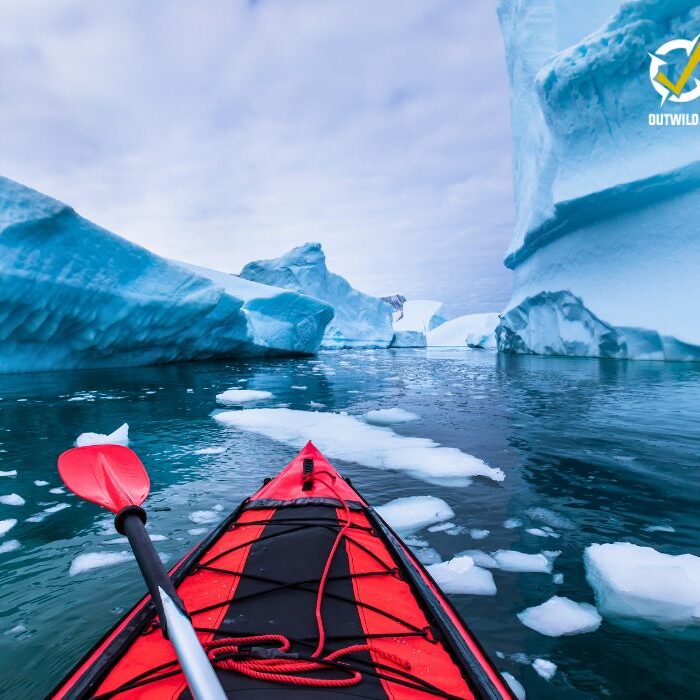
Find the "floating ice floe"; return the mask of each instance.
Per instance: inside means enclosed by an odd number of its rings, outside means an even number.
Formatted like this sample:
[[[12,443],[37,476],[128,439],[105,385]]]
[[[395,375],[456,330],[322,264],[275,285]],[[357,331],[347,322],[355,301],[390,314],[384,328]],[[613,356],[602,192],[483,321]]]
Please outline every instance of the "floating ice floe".
[[[526,510],[526,514],[533,520],[543,523],[551,528],[556,528],[566,530],[571,530],[575,528],[575,523],[568,518],[549,509],[542,507],[533,507]]]
[[[543,678],[548,681],[552,679],[556,673],[557,669],[557,665],[550,661],[541,658],[537,658],[532,662],[532,666],[536,673]]]
[[[192,528],[188,530],[188,534],[195,536],[197,536],[205,533],[209,531],[208,528],[204,527],[199,527],[201,528]]]
[[[307,390],[307,386],[303,385],[291,385],[291,389],[303,391]]]
[[[547,557],[544,553],[534,554],[528,554],[516,551],[506,550],[500,550],[491,554],[498,566],[502,571],[517,572],[551,573],[554,558],[559,555],[559,552],[551,553]]]
[[[12,528],[17,524],[17,519],[5,519],[0,521],[0,536],[4,535]]]
[[[75,442],[76,446],[81,447],[93,445],[97,445],[114,444],[126,446],[130,443],[128,434],[129,428],[128,424],[124,423],[111,434],[103,434],[87,432],[79,435]]]
[[[188,517],[190,521],[196,524],[205,524],[217,522],[220,518],[220,516],[218,512],[211,510],[201,510],[190,513]]]
[[[443,523],[436,524],[428,527],[427,530],[432,533],[439,532],[443,532],[454,528],[457,526],[451,522],[441,522]]]
[[[458,556],[450,560],[429,566],[428,571],[443,591],[448,594],[496,595],[497,591],[491,572],[476,565],[470,556]]]
[[[310,439],[329,457],[370,467],[407,472],[432,483],[448,484],[452,486],[467,486],[474,476],[484,476],[500,482],[505,478],[502,470],[490,467],[480,459],[454,448],[443,447],[429,439],[398,435],[388,428],[372,426],[354,417],[338,413],[324,413],[285,409],[245,409],[238,411],[224,411],[213,416],[215,420],[224,425],[264,435],[279,442],[298,448]]]
[[[376,508],[377,513],[395,530],[402,535],[413,533],[429,525],[446,521],[454,517],[454,512],[444,500],[431,496],[412,496],[398,498]]]
[[[226,447],[203,447],[205,448],[200,448],[193,451],[193,454],[198,455],[215,455],[224,454],[226,451]]]
[[[89,552],[78,555],[71,563],[69,570],[69,575],[73,576],[96,569],[115,565],[133,560],[133,555],[127,551],[122,551],[118,552]]]
[[[49,493],[57,495],[66,493],[65,492],[65,488],[63,487],[57,487],[49,489]]]
[[[71,507],[69,503],[60,503],[53,506],[47,508],[43,511],[37,514],[26,519],[26,522],[39,523],[46,519],[50,515]]]
[[[559,585],[563,583],[564,581],[564,574],[562,573],[555,573],[552,578],[553,583]]]
[[[474,528],[469,530],[469,534],[471,538],[477,540],[481,540],[487,538],[490,534],[490,530]]]
[[[41,487],[49,485],[49,483],[48,481],[40,480],[36,480],[33,482],[35,486]]]
[[[602,622],[602,618],[594,606],[586,603],[577,603],[565,597],[553,596],[543,604],[528,608],[517,615],[518,619],[526,626],[544,635],[553,637],[591,632],[596,631]]]
[[[584,561],[587,579],[594,591],[597,604],[603,614],[609,617],[633,618],[644,619],[664,626],[686,626],[692,624],[700,624],[700,557],[690,554],[674,555],[664,554],[650,547],[644,547],[624,542],[610,544],[594,544],[587,547],[584,553]]]
[[[642,528],[645,532],[661,532],[674,533],[676,532],[675,528],[669,525],[649,525]]]
[[[428,566],[440,563],[442,559],[439,553],[433,548],[428,547],[424,548],[419,548],[412,551],[416,557],[424,566]]]
[[[513,693],[518,700],[526,700],[526,693],[524,688],[520,682],[513,676],[508,672],[503,672],[501,675],[506,682]]]
[[[518,518],[514,517],[506,520],[503,524],[505,529],[514,529],[523,526],[523,521]]]
[[[19,495],[15,493],[4,495],[0,495],[0,504],[12,506],[21,506],[26,503],[25,499]]]
[[[216,395],[216,400],[221,403],[226,404],[240,404],[257,401],[269,399],[273,397],[272,393],[268,391],[263,391],[232,388]]]
[[[0,554],[8,553],[16,550],[21,547],[21,543],[18,540],[14,539],[0,543]]]
[[[488,569],[495,569],[499,568],[497,561],[490,555],[480,550],[469,549],[459,553],[457,556],[467,556],[471,557],[476,565]]]
[[[16,469],[14,470],[10,470],[0,471],[0,477],[12,477],[17,476],[17,471]]]
[[[105,541],[104,544],[113,545],[124,544],[128,544],[128,537],[119,537],[109,540]],[[168,540],[168,537],[164,535],[154,534],[149,533],[149,537],[152,542],[156,542]]]
[[[383,409],[371,410],[364,414],[364,420],[371,425],[384,426],[406,423],[421,419],[419,415],[400,408],[391,408],[389,409]]]

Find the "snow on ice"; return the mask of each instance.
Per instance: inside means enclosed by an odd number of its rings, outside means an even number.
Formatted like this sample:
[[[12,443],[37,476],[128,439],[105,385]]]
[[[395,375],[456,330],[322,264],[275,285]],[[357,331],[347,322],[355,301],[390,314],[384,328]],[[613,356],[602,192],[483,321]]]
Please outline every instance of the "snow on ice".
[[[410,534],[433,524],[447,521],[454,517],[454,512],[444,500],[433,496],[412,496],[398,498],[376,508],[380,516],[395,530],[401,534]]]
[[[600,626],[602,619],[595,607],[586,603],[578,603],[564,597],[553,596],[543,604],[528,608],[517,615],[518,619],[526,626],[544,635],[553,637],[593,632]]]
[[[226,404],[240,404],[257,401],[269,399],[273,397],[272,393],[268,391],[262,391],[233,388],[216,395],[216,400],[221,403]]]
[[[127,423],[126,422],[109,435],[89,432],[80,434],[74,443],[79,447],[94,445],[114,444],[126,446],[130,443],[128,435],[129,427]]]

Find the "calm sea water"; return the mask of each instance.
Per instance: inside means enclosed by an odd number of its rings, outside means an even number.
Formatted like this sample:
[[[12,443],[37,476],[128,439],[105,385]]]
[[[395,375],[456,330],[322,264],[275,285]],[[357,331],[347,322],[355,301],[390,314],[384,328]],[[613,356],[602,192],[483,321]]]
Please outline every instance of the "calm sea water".
[[[420,533],[446,559],[467,548],[521,550],[562,549],[554,570],[564,574],[564,583],[556,586],[550,575],[494,571],[499,593],[494,597],[456,596],[455,604],[494,657],[500,651],[499,666],[519,678],[531,698],[649,698],[700,697],[700,642],[682,634],[623,627],[606,620],[595,633],[559,638],[547,638],[521,625],[515,614],[556,594],[593,603],[582,562],[583,547],[593,542],[631,541],[673,553],[700,553],[700,366],[688,364],[514,357],[469,350],[406,350],[322,354],[318,358],[219,363],[196,363],[146,368],[0,376],[0,470],[18,470],[17,477],[0,477],[0,494],[17,493],[27,501],[23,506],[0,505],[0,519],[15,518],[20,522],[0,540],[19,539],[22,548],[0,555],[0,696],[5,700],[41,698],[144,591],[133,561],[70,577],[69,566],[80,553],[126,551],[109,530],[109,519],[94,506],[49,489],[60,486],[55,459],[82,431],[110,432],[126,421],[130,426],[131,444],[149,468],[152,482],[151,532],[168,537],[156,545],[173,563],[199,539],[189,514],[221,505],[224,514],[288,461],[296,450],[262,437],[222,428],[211,417],[217,392],[238,385],[274,392],[274,400],[264,405],[288,404],[292,409],[362,412],[397,405],[420,414],[422,420],[395,428],[401,434],[423,436],[470,453],[507,472],[502,484],[480,479],[466,489],[436,486],[407,475],[339,463],[366,497],[378,504],[399,496],[431,494],[446,499],[461,526],[491,530],[489,538],[475,543],[468,534]],[[533,507],[548,508],[576,524],[558,540],[536,538],[519,529],[504,529],[503,522]],[[551,683],[539,678],[532,668],[507,658],[519,652],[552,660],[560,667]],[[38,522],[26,522],[35,514],[60,502],[71,506]],[[676,533],[643,531],[650,524],[672,524]],[[199,448],[226,447],[224,454],[194,454]],[[325,408],[311,409],[310,402],[323,403]]]

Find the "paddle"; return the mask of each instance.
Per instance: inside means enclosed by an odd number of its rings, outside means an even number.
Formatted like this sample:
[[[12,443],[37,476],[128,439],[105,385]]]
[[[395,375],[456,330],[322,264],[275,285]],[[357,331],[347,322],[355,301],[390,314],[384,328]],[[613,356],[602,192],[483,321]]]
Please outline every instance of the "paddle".
[[[171,642],[195,700],[225,700],[226,696],[190,621],[184,606],[162,564],[145,529],[146,514],[141,505],[149,493],[150,483],[148,475],[138,456],[128,448],[116,445],[98,445],[70,449],[58,458],[58,470],[66,486],[77,495],[115,513],[115,526],[118,532],[127,536],[157,611],[164,637]]]

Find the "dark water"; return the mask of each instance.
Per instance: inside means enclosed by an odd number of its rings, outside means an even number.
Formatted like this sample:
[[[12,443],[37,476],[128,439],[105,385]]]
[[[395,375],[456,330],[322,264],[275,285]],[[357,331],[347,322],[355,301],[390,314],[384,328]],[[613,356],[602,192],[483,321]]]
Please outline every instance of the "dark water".
[[[407,475],[347,464],[339,464],[368,498],[378,504],[399,496],[432,494],[448,501],[462,526],[491,530],[491,537],[476,543],[466,534],[420,533],[445,559],[466,548],[521,550],[562,549],[554,569],[566,577],[560,586],[548,575],[494,571],[499,593],[494,597],[456,596],[455,603],[492,655],[505,654],[497,663],[520,680],[531,698],[651,698],[700,697],[700,643],[682,635],[621,627],[606,620],[596,633],[551,639],[522,626],[515,614],[556,594],[593,603],[582,562],[583,547],[593,542],[632,541],[672,553],[700,553],[700,366],[687,364],[508,357],[480,351],[388,351],[323,354],[318,359],[189,364],[147,368],[8,376],[0,377],[0,470],[18,469],[17,477],[0,477],[0,494],[17,493],[27,500],[24,506],[0,505],[0,519],[15,518],[20,522],[0,540],[18,539],[23,547],[0,556],[0,697],[11,700],[42,697],[141,594],[143,586],[133,561],[69,577],[70,563],[82,552],[124,552],[125,545],[105,543],[115,537],[99,509],[68,495],[48,493],[58,482],[55,459],[83,431],[109,432],[128,421],[132,447],[138,451],[152,474],[151,531],[169,538],[156,544],[174,563],[198,538],[188,514],[218,506],[227,511],[288,461],[296,450],[261,437],[220,427],[209,415],[216,407],[215,394],[246,379],[245,387],[273,391],[273,402],[308,411],[310,401],[326,404],[324,410],[359,414],[371,408],[400,406],[421,415],[422,420],[395,428],[399,433],[427,437],[477,456],[507,472],[502,484],[480,479],[467,489],[436,486]],[[533,507],[546,507],[576,524],[558,540],[533,538],[522,529],[506,530],[501,523]],[[560,668],[551,683],[539,678],[531,668],[506,658],[517,651],[553,660]],[[59,502],[71,505],[37,524],[25,519]],[[226,447],[224,455],[196,455],[195,449],[213,446]],[[643,531],[648,524],[673,524],[676,533]],[[95,400],[67,401],[82,391]],[[34,480],[48,480],[49,486],[34,486]]]

